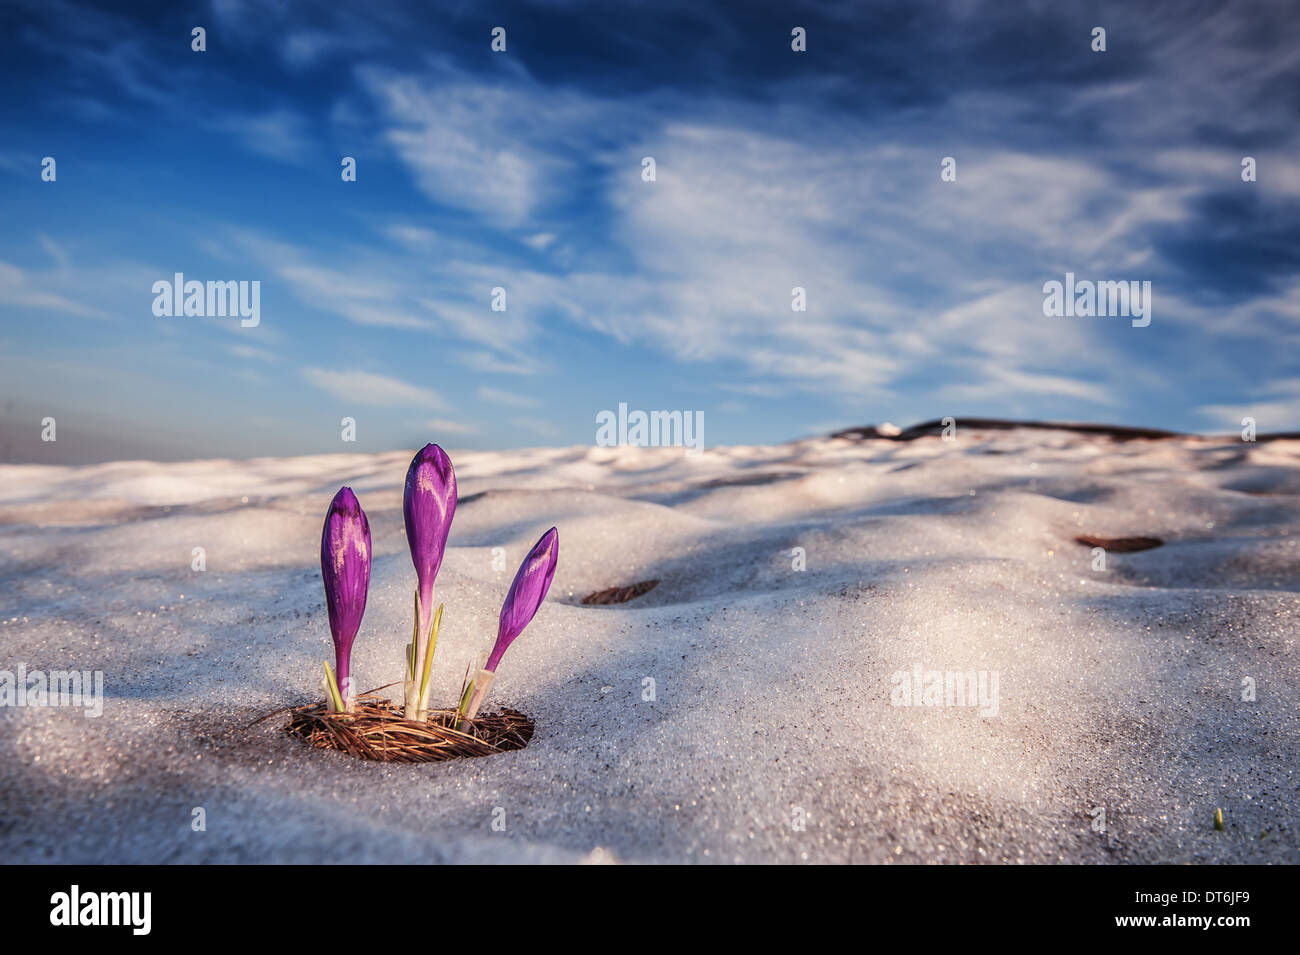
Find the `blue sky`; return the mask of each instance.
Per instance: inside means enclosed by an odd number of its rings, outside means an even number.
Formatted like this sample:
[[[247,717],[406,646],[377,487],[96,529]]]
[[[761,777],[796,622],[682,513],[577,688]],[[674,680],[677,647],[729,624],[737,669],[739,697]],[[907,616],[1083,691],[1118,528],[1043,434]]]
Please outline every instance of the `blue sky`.
[[[774,442],[858,424],[969,415],[1083,420],[1224,432],[1252,413],[1262,432],[1300,429],[1300,42],[1300,9],[1290,3],[650,3],[253,3],[99,5],[11,0],[0,15],[0,404],[6,434],[36,432],[47,413],[92,456],[242,456],[408,447],[432,440],[456,449],[593,443],[597,412],[618,407],[703,411],[705,444]],[[261,325],[247,329],[231,318],[155,318],[151,286],[179,271],[194,279],[261,281]],[[1152,321],[1044,317],[1042,284],[1070,271],[1082,278],[1152,282]],[[358,442],[341,445],[339,419],[356,417]],[[357,182],[340,180],[341,157],[357,158]],[[790,311],[792,287],[807,288],[807,312]],[[792,27],[806,27],[808,52],[790,50]],[[207,29],[207,52],[191,51],[191,27]],[[1107,28],[1107,52],[1091,51],[1092,27]],[[507,52],[490,50],[492,27],[506,28]],[[41,182],[42,157],[57,159],[57,181]],[[1258,181],[1242,182],[1242,157],[1256,158]],[[940,181],[944,156],[957,159],[957,181]],[[642,157],[656,158],[656,182],[641,180]],[[506,312],[489,308],[495,286],[507,291]]]

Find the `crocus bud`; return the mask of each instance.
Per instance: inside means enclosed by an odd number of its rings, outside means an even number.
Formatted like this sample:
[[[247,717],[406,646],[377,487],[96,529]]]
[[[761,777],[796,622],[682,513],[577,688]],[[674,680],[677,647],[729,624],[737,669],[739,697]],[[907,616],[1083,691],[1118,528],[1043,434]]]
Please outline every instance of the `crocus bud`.
[[[428,670],[433,586],[443,559],[457,500],[456,478],[451,461],[440,447],[428,443],[413,459],[407,471],[403,503],[404,522],[412,559],[417,575],[412,663],[406,686],[405,716],[409,719],[419,719],[427,707],[428,681],[421,685],[421,675]]]
[[[338,686],[345,706],[351,703],[350,653],[366,607],[371,565],[371,536],[367,518],[352,490],[343,486],[332,501],[324,522],[321,545],[321,568],[331,630],[335,647]]]
[[[505,651],[534,617],[549,590],[558,562],[558,530],[552,526],[534,546],[522,563],[507,594],[500,614],[498,636],[494,648],[487,661],[485,669],[494,673]]]
[[[442,562],[457,500],[457,488],[454,470],[450,459],[438,445],[428,443],[413,459],[408,469],[404,490],[403,511],[407,537],[418,583],[420,622],[419,632],[422,637],[427,634],[434,582]]]

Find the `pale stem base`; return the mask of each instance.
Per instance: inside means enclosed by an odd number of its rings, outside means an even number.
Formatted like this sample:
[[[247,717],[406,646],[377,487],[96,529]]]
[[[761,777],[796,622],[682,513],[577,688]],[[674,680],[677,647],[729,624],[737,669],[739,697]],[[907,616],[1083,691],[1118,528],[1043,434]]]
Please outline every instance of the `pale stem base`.
[[[469,701],[464,715],[466,719],[474,719],[489,691],[495,676],[494,671],[480,669],[474,681],[474,689]]]

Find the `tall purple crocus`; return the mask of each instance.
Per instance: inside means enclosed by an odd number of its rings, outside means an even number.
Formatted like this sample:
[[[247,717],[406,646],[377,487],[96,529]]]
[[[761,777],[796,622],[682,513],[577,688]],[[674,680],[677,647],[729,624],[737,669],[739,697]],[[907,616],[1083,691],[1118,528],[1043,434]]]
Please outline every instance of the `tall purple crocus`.
[[[352,490],[345,486],[340,489],[332,500],[324,522],[321,544],[321,567],[330,625],[336,652],[337,683],[345,708],[351,704],[350,652],[366,608],[371,566],[371,535],[367,518]]]
[[[505,651],[531,621],[545,598],[555,573],[558,559],[558,530],[552,526],[534,546],[521,565],[507,594],[500,615],[497,641],[485,665],[486,670],[495,671]]]
[[[412,460],[406,476],[403,504],[405,526],[412,559],[417,575],[417,618],[411,670],[407,685],[406,716],[414,719],[421,708],[419,677],[424,672],[433,608],[432,599],[434,583],[442,562],[457,500],[457,484],[451,460],[439,446],[428,443]]]

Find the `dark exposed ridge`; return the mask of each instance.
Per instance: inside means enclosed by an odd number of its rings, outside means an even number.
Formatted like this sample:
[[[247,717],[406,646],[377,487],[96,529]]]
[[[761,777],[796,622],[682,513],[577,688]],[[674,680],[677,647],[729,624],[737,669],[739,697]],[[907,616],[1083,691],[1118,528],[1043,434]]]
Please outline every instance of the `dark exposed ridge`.
[[[1077,543],[1090,547],[1099,547],[1118,553],[1129,553],[1147,550],[1162,546],[1164,542],[1161,538],[1144,536],[1116,537],[1105,537],[1090,535],[1079,535],[1074,538]]]
[[[1057,430],[1106,436],[1121,441],[1141,439],[1196,438],[1201,436],[1161,429],[1085,423],[1038,421],[1022,421],[992,418],[956,418],[957,428],[989,430],[1005,430],[1026,429]],[[857,427],[834,432],[831,437],[853,440],[878,439],[908,441],[923,437],[940,435],[944,429],[943,419],[936,419],[911,426],[895,434],[883,433],[874,426]],[[1256,435],[1256,442],[1300,438],[1300,431]]]

